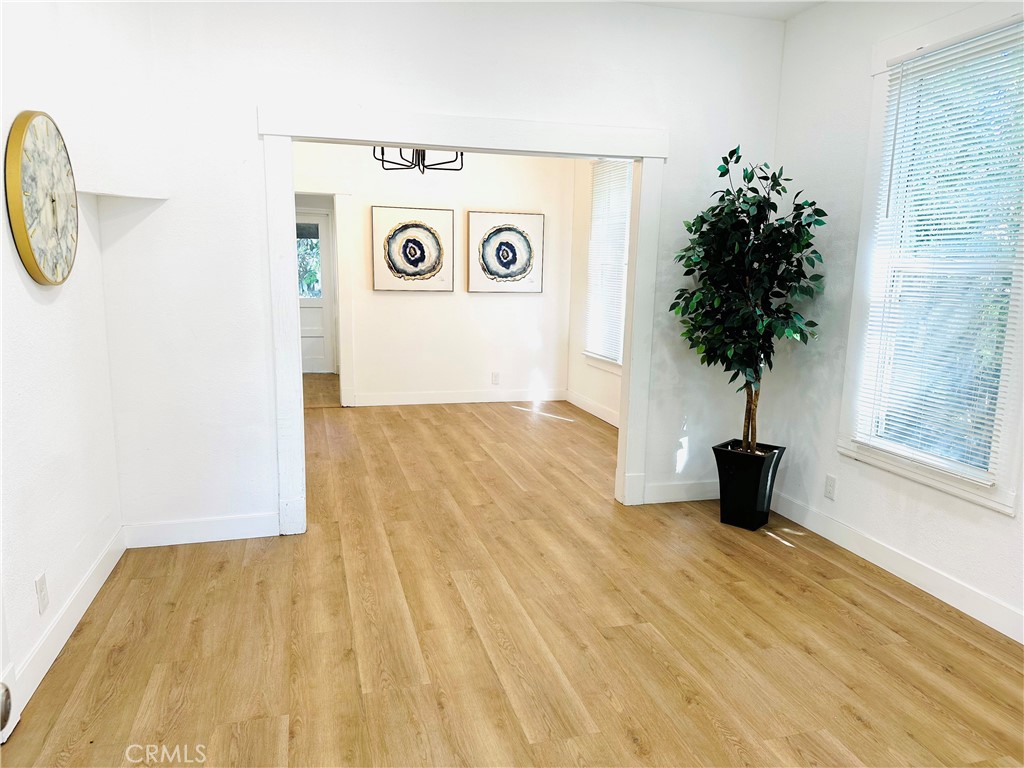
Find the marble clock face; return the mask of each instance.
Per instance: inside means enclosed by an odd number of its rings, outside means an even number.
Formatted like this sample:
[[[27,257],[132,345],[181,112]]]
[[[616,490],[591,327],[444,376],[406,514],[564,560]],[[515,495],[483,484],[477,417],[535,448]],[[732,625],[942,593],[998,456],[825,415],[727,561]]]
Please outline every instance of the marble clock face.
[[[75,182],[69,157],[63,138],[51,118],[45,113],[20,114],[12,129],[8,147],[8,202],[12,228],[21,258],[32,277],[43,284],[61,284],[67,279],[74,263],[78,236],[78,215]],[[20,172],[10,164],[12,152],[19,152]],[[18,195],[20,206],[12,204],[11,195]]]

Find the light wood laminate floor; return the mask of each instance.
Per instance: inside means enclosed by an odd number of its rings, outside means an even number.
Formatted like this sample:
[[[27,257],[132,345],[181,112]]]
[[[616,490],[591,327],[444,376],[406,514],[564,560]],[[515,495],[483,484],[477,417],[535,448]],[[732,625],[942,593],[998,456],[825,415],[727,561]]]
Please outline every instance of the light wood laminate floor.
[[[0,757],[4,766],[129,765],[128,744],[203,747],[207,765],[401,766],[1018,765],[1022,762],[1022,646],[783,518],[754,533],[719,525],[715,502],[622,507],[611,500],[616,431],[566,403],[547,403],[539,412],[512,404],[306,410],[309,531],[299,536],[127,551],[36,693]]]
[[[320,373],[304,373],[302,377],[303,383],[303,400],[305,408],[330,407],[340,407],[340,380],[338,374]]]

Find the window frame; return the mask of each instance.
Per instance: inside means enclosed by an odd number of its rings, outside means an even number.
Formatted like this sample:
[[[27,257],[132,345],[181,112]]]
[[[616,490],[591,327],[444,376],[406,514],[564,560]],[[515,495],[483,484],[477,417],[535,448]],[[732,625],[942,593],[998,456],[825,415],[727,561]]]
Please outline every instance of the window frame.
[[[628,289],[629,285],[628,276],[630,255],[633,249],[633,238],[636,195],[637,171],[635,160],[623,158],[594,158],[589,161],[591,178],[588,225],[586,297],[584,315],[582,354],[589,365],[614,373],[621,374],[626,348],[626,335],[629,310]],[[591,279],[591,263],[592,259],[591,242],[593,235],[593,200],[594,196],[593,175],[597,164],[604,161],[628,164],[628,187],[629,209],[627,216],[625,255],[622,272],[623,316],[622,321],[622,339],[620,343],[620,357],[617,359],[589,348],[590,327],[589,300],[592,290]]]
[[[1012,357],[1001,387],[1000,397],[1006,397],[1006,427],[1000,449],[1001,465],[993,480],[958,471],[938,458],[914,460],[910,449],[895,445],[892,452],[875,442],[869,444],[858,437],[856,408],[860,385],[863,379],[876,231],[877,198],[884,163],[883,146],[887,111],[889,62],[919,55],[926,49],[943,47],[1021,21],[1022,13],[1006,14],[1005,8],[981,5],[956,13],[902,35],[881,42],[874,48],[872,72],[873,81],[867,168],[865,176],[851,309],[844,384],[837,444],[837,451],[844,456],[1011,517],[1016,515],[1022,463],[1022,431],[1011,426],[1020,423],[1022,413],[1021,400],[1009,388],[1020,389],[1024,354]]]

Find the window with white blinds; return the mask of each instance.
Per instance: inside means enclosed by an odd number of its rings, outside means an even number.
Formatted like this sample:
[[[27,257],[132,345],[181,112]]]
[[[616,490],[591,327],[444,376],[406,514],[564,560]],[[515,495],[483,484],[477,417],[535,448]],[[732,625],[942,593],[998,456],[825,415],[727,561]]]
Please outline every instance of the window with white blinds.
[[[995,483],[1009,457],[1013,427],[1008,417],[1019,414],[1020,397],[1024,176],[1024,31],[1017,24],[902,61],[891,68],[876,221],[862,378],[857,396],[855,440],[987,486]]]
[[[592,165],[592,199],[587,282],[585,352],[618,363],[622,362],[624,326],[626,276],[629,247],[633,161],[597,160]]]

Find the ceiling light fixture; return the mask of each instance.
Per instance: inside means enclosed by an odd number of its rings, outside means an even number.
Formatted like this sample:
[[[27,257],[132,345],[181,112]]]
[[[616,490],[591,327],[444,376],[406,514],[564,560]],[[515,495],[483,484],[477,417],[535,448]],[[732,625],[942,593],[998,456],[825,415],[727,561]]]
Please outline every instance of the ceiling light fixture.
[[[385,153],[386,148],[382,146],[378,147],[374,146],[373,151],[373,158],[380,162],[383,170],[404,170],[417,169],[422,175],[428,170],[462,171],[463,167],[463,152],[453,152],[454,157],[450,159],[431,163],[426,163],[426,150],[417,148],[408,149],[398,148],[398,159],[387,157]]]

